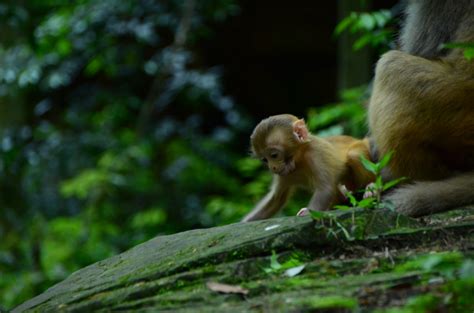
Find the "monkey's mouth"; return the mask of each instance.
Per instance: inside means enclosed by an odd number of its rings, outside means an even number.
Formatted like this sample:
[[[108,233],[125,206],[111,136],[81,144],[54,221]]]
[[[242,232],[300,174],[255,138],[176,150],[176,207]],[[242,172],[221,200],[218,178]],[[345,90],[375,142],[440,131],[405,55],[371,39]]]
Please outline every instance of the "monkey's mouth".
[[[284,167],[282,167],[279,171],[275,172],[276,174],[281,176],[285,176],[289,174],[294,171],[295,167],[295,165],[293,161],[289,161],[291,162],[286,163]]]

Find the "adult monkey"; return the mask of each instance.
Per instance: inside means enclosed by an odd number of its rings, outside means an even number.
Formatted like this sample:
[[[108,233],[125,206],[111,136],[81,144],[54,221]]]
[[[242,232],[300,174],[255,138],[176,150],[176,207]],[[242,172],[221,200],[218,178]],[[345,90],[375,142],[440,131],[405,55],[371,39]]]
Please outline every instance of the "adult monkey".
[[[474,61],[467,61],[460,49],[441,50],[442,43],[457,42],[474,42],[474,0],[410,0],[406,8],[407,18],[401,36],[401,51],[390,51],[381,57],[376,67],[373,93],[369,106],[369,125],[379,156],[393,150],[395,154],[386,175],[391,178],[405,176],[416,182],[404,185],[385,197],[394,203],[400,212],[412,216],[420,216],[474,203]]]

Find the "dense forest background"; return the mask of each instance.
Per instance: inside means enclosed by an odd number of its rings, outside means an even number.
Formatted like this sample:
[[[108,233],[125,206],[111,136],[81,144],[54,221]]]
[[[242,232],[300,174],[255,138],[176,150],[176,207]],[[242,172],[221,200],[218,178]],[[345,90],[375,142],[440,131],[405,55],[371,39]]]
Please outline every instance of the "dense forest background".
[[[158,235],[237,222],[266,191],[271,178],[255,159],[248,157],[248,137],[253,127],[261,118],[278,113],[290,113],[306,118],[312,130],[322,135],[345,133],[361,137],[366,134],[364,103],[369,93],[369,83],[375,61],[393,42],[397,21],[397,1],[325,1],[299,0],[295,2],[236,0],[30,0],[26,1],[3,1],[0,5],[0,232],[0,308],[7,309],[41,292],[79,268],[118,253]],[[304,195],[289,204],[286,214],[293,214],[306,201]]]

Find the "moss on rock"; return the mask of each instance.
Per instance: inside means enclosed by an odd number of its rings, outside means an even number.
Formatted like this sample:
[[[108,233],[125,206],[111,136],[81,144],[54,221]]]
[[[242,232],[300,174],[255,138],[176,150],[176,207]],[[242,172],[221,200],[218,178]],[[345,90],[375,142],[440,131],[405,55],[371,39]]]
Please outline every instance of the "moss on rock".
[[[336,312],[349,312],[357,310],[387,309],[391,307],[408,308],[407,299],[432,290],[438,298],[455,291],[447,288],[458,281],[469,284],[460,274],[459,267],[471,260],[474,243],[474,209],[464,209],[422,220],[415,220],[386,211],[335,211],[323,219],[315,221],[309,217],[286,217],[248,223],[240,223],[208,229],[194,230],[168,236],[159,236],[121,254],[83,268],[43,293],[17,307],[13,312],[108,312],[112,311],[149,312],[218,312],[266,312],[330,310]],[[453,270],[444,272],[434,264],[431,268],[422,266],[403,267],[402,265],[427,255],[436,255],[453,250],[458,251],[460,258],[456,263],[442,257],[429,259],[431,263],[439,262]],[[209,289],[205,284],[210,281],[242,286],[249,294],[218,293]],[[295,276],[291,277],[285,272],[293,263],[305,267]],[[447,300],[436,305],[455,307]]]

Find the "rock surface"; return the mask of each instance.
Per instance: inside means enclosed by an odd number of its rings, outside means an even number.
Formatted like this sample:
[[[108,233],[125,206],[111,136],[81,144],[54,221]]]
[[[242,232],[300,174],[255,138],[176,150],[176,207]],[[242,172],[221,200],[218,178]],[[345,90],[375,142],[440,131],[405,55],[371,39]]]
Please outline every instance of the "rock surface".
[[[309,217],[286,217],[248,223],[240,223],[208,229],[193,230],[173,235],[156,237],[121,254],[83,268],[41,294],[17,307],[13,312],[231,312],[307,312],[321,309],[332,312],[368,311],[398,307],[408,310],[414,305],[434,305],[438,309],[474,308],[474,300],[464,300],[463,292],[474,291],[474,208],[467,208],[419,220],[415,220],[386,211],[334,211],[316,219]],[[459,292],[449,286],[463,287]],[[426,304],[427,293],[431,297]]]

